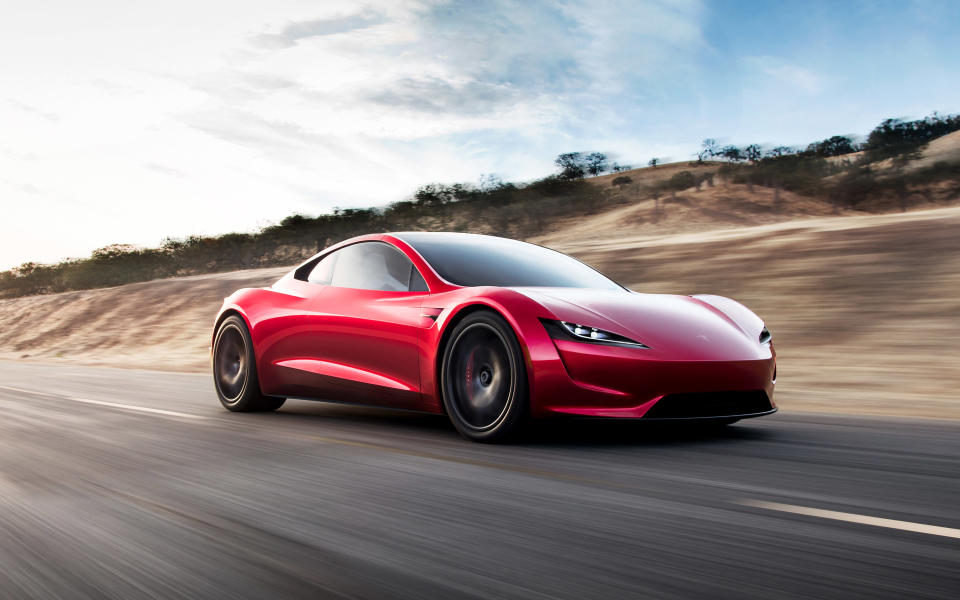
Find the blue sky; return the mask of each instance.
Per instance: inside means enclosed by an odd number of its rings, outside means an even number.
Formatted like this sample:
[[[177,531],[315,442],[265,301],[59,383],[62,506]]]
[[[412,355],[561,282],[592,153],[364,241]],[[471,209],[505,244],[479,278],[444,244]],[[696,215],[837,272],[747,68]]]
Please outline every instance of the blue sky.
[[[863,135],[885,117],[960,111],[960,3],[943,1],[859,2],[615,1],[570,2],[504,1],[325,1],[179,0],[135,6],[125,0],[41,0],[4,8],[0,32],[0,84],[0,174],[0,269],[29,260],[54,261],[112,243],[155,245],[165,237],[251,230],[295,212],[318,214],[339,207],[381,205],[407,197],[419,185],[433,181],[476,181],[484,173],[520,181],[549,174],[555,154],[572,150],[603,150],[625,163],[644,164],[651,157],[687,160],[706,136],[732,143],[802,144],[838,133]]]

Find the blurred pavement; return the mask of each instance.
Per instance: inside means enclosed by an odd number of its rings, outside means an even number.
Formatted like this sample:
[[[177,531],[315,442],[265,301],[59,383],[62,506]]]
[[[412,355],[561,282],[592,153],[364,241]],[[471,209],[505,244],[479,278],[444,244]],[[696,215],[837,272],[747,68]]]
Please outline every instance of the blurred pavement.
[[[477,445],[461,439],[443,417],[291,400],[276,414],[231,414],[219,407],[209,376],[90,367],[0,362],[0,598],[528,598],[739,597],[948,598],[960,588],[960,422],[785,414],[739,423],[715,434],[638,423],[566,422],[539,425],[523,443],[501,446]]]

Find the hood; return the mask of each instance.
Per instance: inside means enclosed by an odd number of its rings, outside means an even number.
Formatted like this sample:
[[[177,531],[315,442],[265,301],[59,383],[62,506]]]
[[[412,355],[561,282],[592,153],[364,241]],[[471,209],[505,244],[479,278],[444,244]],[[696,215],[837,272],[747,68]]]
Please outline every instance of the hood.
[[[625,290],[605,290],[574,288],[513,288],[538,303],[551,313],[542,316],[606,330],[646,344],[658,358],[681,360],[747,360],[769,358],[770,348],[758,342],[763,325],[762,320],[744,306],[730,299],[717,296],[690,296],[638,293]]]

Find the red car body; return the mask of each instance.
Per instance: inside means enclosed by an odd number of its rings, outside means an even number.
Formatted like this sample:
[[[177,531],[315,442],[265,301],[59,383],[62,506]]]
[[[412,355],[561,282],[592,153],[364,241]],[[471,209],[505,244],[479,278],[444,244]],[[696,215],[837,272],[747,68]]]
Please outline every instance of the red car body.
[[[449,283],[399,234],[378,234],[353,238],[325,250],[323,255],[357,242],[380,241],[398,248],[413,264],[429,287],[429,292],[365,290],[314,284],[297,278],[295,269],[268,288],[242,289],[225,299],[216,324],[232,314],[241,315],[250,332],[263,395],[344,401],[438,413],[444,412],[439,374],[444,342],[453,325],[471,311],[487,308],[505,317],[520,343],[527,369],[530,416],[573,415],[593,417],[662,418],[746,417],[774,413],[775,352],[760,318],[738,303],[722,297],[645,294],[622,289],[463,287]],[[583,323],[644,343],[645,348],[593,344],[551,337],[543,320]]]

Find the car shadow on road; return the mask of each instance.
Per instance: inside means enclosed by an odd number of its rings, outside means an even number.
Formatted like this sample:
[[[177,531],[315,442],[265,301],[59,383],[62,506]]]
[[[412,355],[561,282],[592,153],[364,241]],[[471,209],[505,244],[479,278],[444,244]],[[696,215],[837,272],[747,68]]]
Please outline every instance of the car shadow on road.
[[[372,427],[382,427],[395,428],[399,434],[404,431],[429,433],[434,432],[447,432],[456,437],[456,433],[446,416],[412,411],[343,403],[322,401],[288,400],[280,410],[272,415],[279,419],[306,422],[316,421],[330,424]]]
[[[718,444],[733,442],[765,440],[776,434],[760,422],[747,420],[723,426],[717,423],[688,422],[659,422],[635,420],[591,419],[560,419],[533,423],[529,431],[519,443],[531,446],[571,447],[580,446],[663,446]]]
[[[590,419],[569,418],[530,422],[521,436],[508,440],[508,444],[523,447],[660,446],[695,445],[765,440],[776,434],[759,419],[744,420],[725,426],[714,423],[690,422],[656,422],[636,420]],[[324,402],[290,401],[273,416],[277,419],[302,423],[319,422],[326,425],[343,426],[351,430],[391,437],[421,436],[436,441],[468,441],[458,435],[446,416],[407,411]]]

